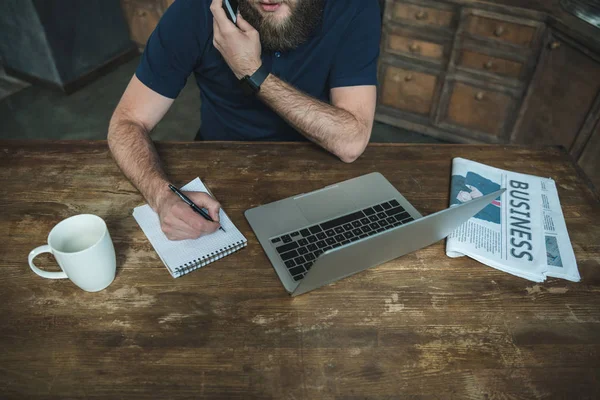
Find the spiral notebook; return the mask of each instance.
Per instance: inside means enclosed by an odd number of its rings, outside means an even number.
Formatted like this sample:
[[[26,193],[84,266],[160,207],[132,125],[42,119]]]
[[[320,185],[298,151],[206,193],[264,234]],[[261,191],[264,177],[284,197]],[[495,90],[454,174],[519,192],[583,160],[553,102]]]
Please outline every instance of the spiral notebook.
[[[246,246],[248,241],[235,226],[224,211],[220,210],[220,222],[225,231],[219,230],[211,234],[194,240],[170,241],[161,230],[159,218],[149,205],[134,208],[133,216],[151,243],[153,247],[171,274],[174,279],[220,259]],[[186,191],[210,192],[198,177],[196,179],[184,186],[181,190]]]

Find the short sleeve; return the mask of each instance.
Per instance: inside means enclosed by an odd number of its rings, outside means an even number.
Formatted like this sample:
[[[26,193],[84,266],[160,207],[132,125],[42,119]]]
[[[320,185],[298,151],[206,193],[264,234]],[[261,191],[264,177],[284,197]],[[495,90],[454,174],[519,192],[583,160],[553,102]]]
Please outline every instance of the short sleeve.
[[[136,72],[137,78],[145,85],[154,91],[168,98],[176,98],[185,85],[189,76],[193,72],[201,57],[202,52],[212,34],[212,20],[208,21],[207,13],[208,7],[204,7],[204,1],[186,0],[176,0],[167,10],[149,39]]]
[[[341,46],[336,55],[329,79],[331,88],[340,87],[366,85],[377,85],[377,62],[379,55],[381,32],[381,19],[380,8],[377,0],[361,0],[356,13],[345,34]]]

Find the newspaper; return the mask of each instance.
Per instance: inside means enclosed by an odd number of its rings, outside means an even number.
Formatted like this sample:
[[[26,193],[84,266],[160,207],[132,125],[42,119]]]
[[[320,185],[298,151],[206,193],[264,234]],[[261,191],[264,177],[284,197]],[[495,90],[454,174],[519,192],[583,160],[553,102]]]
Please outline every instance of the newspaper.
[[[505,272],[536,282],[542,282],[548,277],[561,278],[576,282],[580,280],[577,264],[567,230],[559,200],[555,182],[551,179],[511,172],[492,167],[461,158],[454,158],[452,168],[450,205],[456,205],[501,189],[506,188],[504,193],[481,211],[454,231],[448,238],[446,246],[446,254],[450,257],[468,256],[480,262]]]

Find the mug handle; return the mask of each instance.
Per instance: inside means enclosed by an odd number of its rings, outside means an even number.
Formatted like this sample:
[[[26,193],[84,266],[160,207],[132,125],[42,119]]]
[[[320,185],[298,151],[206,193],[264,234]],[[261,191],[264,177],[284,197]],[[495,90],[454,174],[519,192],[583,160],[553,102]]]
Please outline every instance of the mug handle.
[[[50,245],[44,245],[39,247],[38,247],[30,252],[28,258],[29,265],[34,272],[38,275],[44,278],[51,279],[64,279],[69,278],[64,271],[56,272],[52,272],[44,271],[38,268],[34,264],[32,260],[40,254],[45,253],[52,253]]]

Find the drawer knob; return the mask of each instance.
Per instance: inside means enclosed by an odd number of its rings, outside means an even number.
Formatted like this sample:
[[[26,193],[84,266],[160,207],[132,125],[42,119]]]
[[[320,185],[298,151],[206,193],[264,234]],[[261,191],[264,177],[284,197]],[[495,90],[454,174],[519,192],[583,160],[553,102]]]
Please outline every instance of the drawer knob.
[[[409,50],[413,53],[419,52],[420,50],[420,46],[418,44],[414,43],[413,43],[409,45]]]
[[[407,82],[409,82],[413,80],[413,75],[409,73],[409,74],[406,75],[404,79]]]
[[[558,41],[553,41],[550,45],[550,49],[553,50],[554,50],[560,47],[561,45],[562,44]]]
[[[488,70],[490,70],[494,65],[492,60],[490,60],[485,63],[484,64],[484,68]]]
[[[145,17],[147,14],[148,13],[144,10],[139,10],[137,13],[138,17]]]
[[[476,93],[475,98],[478,101],[482,101],[484,98],[484,93],[480,91]]]
[[[505,32],[505,28],[501,25],[495,29],[494,34],[495,36],[499,37]]]
[[[416,19],[419,20],[424,20],[428,18],[428,13],[426,11],[420,10],[415,16]]]
[[[393,77],[392,80],[397,83],[400,82],[401,78],[400,74],[396,73]]]

